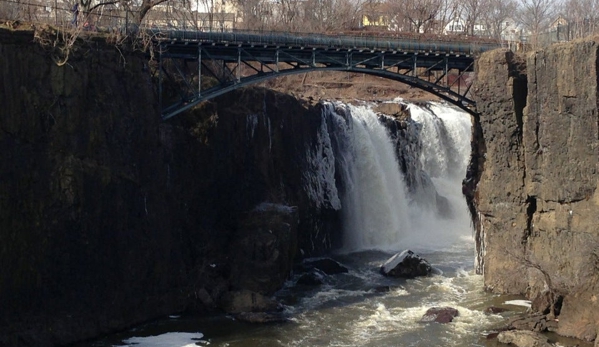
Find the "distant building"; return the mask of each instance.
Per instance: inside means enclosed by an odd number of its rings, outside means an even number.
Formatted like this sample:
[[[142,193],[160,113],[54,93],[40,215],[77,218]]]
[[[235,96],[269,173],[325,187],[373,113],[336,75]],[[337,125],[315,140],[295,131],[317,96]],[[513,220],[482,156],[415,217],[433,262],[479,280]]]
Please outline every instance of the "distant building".
[[[468,28],[465,21],[459,18],[456,18],[447,23],[443,30],[444,35],[457,34],[464,34],[468,33]],[[473,34],[479,36],[483,35],[487,35],[488,33],[486,26],[483,24],[478,23],[473,26]]]
[[[389,15],[387,10],[386,12],[385,4],[376,2],[372,3],[372,2],[364,6],[361,18],[360,25],[361,28],[374,28],[387,30],[389,27],[391,21]]]
[[[514,20],[510,18],[506,18],[502,23],[501,28],[501,39],[510,42],[508,41],[514,42],[521,41],[524,35],[527,35],[526,30],[525,32],[524,26],[518,23]]]
[[[165,28],[194,29],[206,31],[227,31],[235,29],[240,19],[237,15],[236,9],[233,2],[220,0],[214,2],[212,8],[205,11],[207,6],[202,6],[197,2],[194,10],[194,6],[182,7],[173,6],[169,3],[164,3],[153,8],[146,16],[145,25],[149,27]]]
[[[554,30],[559,28],[562,27],[566,27],[569,25],[569,21],[564,17],[561,15],[559,15],[558,18],[555,19],[550,26],[550,30]]]
[[[447,23],[443,30],[444,35],[455,34],[461,34],[465,32],[466,31],[466,27],[465,23],[462,19],[456,18],[458,19],[454,19]]]

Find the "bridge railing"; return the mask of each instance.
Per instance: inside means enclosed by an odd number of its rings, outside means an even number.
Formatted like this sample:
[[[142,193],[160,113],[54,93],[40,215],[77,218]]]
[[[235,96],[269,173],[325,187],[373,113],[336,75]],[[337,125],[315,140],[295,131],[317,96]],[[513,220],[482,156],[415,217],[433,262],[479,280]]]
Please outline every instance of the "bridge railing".
[[[158,36],[171,40],[214,42],[237,44],[276,45],[282,46],[305,47],[368,49],[395,51],[402,51],[430,53],[465,54],[471,55],[500,47],[497,43],[472,42],[423,41],[398,38],[352,36],[341,35],[337,36],[318,34],[273,33],[265,32],[261,33],[251,32],[208,32],[188,30],[157,30]]]

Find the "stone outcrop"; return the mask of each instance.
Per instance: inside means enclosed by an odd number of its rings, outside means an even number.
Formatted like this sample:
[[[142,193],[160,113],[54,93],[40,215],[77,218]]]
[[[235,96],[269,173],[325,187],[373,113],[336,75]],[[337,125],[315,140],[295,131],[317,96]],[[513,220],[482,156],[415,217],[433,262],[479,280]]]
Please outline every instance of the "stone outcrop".
[[[493,292],[526,294],[533,303],[533,309],[553,316],[559,314],[558,333],[588,340],[595,340],[599,326],[599,229],[598,155],[599,141],[598,94],[598,43],[588,40],[555,45],[523,56],[500,50],[483,54],[478,61],[477,80],[473,89],[480,116],[475,118],[473,155],[464,187],[477,229],[478,270],[484,274],[485,287]]]

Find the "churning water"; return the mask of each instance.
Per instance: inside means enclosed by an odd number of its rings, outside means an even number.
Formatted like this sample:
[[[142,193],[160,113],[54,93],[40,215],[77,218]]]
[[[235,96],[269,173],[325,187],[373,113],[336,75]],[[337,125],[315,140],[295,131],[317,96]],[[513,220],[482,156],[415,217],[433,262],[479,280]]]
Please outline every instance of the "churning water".
[[[431,103],[424,106],[410,105],[412,130],[420,140],[414,152],[406,151],[405,155],[413,155],[418,165],[416,187],[407,187],[395,153],[397,141],[369,107],[328,104],[323,113],[323,124],[319,136],[329,161],[314,160],[314,165],[322,164],[310,181],[327,180],[315,186],[328,191],[330,205],[340,205],[344,220],[344,248],[334,258],[348,268],[349,272],[328,277],[325,284],[317,287],[295,285],[296,275],[277,295],[292,321],[284,324],[254,325],[239,322],[227,316],[205,318],[189,317],[175,317],[116,338],[126,345],[176,347],[200,345],[237,347],[312,346],[485,346],[484,332],[505,319],[505,316],[484,314],[485,307],[502,305],[504,300],[484,292],[481,276],[474,275],[474,247],[468,213],[461,191],[461,181],[465,176],[470,150],[471,122],[468,114],[440,104]],[[443,274],[409,280],[386,278],[377,272],[381,264],[394,253],[410,248],[425,258]],[[420,320],[427,309],[434,306],[450,306],[458,309],[460,315],[450,324],[421,323]],[[343,183],[341,187],[332,186],[335,168]],[[97,344],[103,346],[117,343],[105,341]],[[315,189],[314,197],[322,195]]]

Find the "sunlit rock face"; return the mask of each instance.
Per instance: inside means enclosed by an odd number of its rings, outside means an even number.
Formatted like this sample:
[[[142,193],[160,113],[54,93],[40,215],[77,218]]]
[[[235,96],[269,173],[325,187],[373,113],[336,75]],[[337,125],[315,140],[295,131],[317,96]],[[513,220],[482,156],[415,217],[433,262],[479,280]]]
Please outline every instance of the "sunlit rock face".
[[[505,51],[486,53],[478,60],[477,79],[474,91],[480,116],[475,127],[480,129],[474,140],[479,144],[470,171],[479,185],[467,187],[475,209],[481,266],[487,288],[497,292],[527,294],[533,301],[533,309],[559,314],[558,333],[590,340],[595,339],[599,322],[597,297],[599,277],[597,254],[599,248],[597,183],[599,178],[597,170],[599,142],[597,88],[597,43],[593,41],[579,41],[552,46],[524,57]]]

